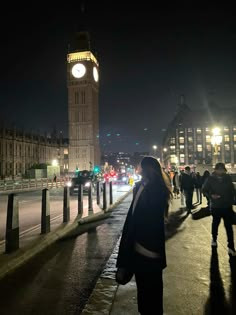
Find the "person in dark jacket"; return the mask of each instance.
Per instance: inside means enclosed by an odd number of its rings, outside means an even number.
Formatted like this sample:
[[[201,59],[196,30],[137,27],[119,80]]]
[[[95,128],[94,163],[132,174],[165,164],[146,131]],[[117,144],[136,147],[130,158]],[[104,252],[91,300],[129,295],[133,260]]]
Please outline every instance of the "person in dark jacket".
[[[180,191],[184,193],[186,204],[187,212],[190,213],[191,213],[191,209],[193,209],[192,198],[193,200],[193,193],[195,185],[195,181],[193,176],[190,170],[190,167],[186,165],[185,170],[181,175],[181,179],[180,184],[181,182]]]
[[[204,184],[210,175],[211,175],[209,171],[207,170],[205,170],[202,177],[202,188]],[[206,197],[207,201],[207,205],[208,209],[210,205],[210,200],[208,196],[209,195],[204,195],[203,190],[202,192],[205,197]]]
[[[158,161],[152,157],[144,157],[141,162],[142,174],[142,181],[137,184],[134,190],[134,197],[129,210],[127,216],[124,226],[117,259],[117,267],[134,271],[137,288],[138,308],[140,314],[145,315],[159,315],[163,314],[163,283],[162,274],[163,270],[166,266],[165,239],[165,231],[164,218],[168,208],[169,202],[172,196],[171,189],[166,175],[162,170]]]
[[[225,167],[224,163],[217,163],[214,170],[213,174],[207,179],[203,186],[203,192],[210,200],[210,205],[213,218],[212,225],[212,246],[217,248],[217,242],[218,228],[222,217],[223,218],[228,240],[228,251],[229,255],[236,256],[236,253],[234,243],[234,239],[232,225],[233,218],[232,217],[232,207],[234,203],[234,188],[231,177],[226,173],[227,171]]]

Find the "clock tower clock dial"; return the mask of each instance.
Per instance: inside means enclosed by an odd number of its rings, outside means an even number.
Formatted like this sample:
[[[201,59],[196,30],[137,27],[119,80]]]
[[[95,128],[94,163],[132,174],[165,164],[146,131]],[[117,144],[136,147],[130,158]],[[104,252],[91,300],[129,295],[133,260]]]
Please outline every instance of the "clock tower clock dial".
[[[71,70],[73,76],[76,78],[81,78],[85,75],[86,71],[86,66],[85,68],[84,64],[80,63],[76,63],[72,68],[72,72]]]
[[[98,82],[99,78],[99,76],[97,68],[94,66],[93,69],[93,77],[95,82]]]

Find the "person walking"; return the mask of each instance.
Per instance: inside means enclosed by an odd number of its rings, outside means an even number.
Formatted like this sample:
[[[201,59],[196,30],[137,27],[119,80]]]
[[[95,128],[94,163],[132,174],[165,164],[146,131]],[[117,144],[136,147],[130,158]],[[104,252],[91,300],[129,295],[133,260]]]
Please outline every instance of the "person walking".
[[[189,213],[191,213],[191,210],[194,208],[192,203],[194,187],[195,187],[195,182],[191,172],[189,166],[186,166],[185,169],[186,170],[182,173],[180,182],[181,184],[180,188],[181,192],[184,192],[185,199],[187,211]]]
[[[176,170],[173,178],[173,190],[174,198],[179,198],[180,188],[180,184],[179,175],[177,171]]]
[[[231,177],[226,173],[227,171],[225,167],[225,164],[220,162],[216,164],[213,174],[207,179],[203,186],[203,193],[209,198],[210,202],[211,211],[213,219],[212,222],[212,241],[211,245],[214,247],[217,247],[218,228],[222,218],[224,221],[224,225],[226,230],[228,243],[228,253],[232,256],[236,256],[236,253],[234,243],[234,238],[232,224],[233,218],[233,214],[232,207],[234,203],[234,188]]]
[[[166,175],[162,170],[159,162],[155,158],[147,156],[143,158],[141,162],[142,180],[135,186],[133,200],[129,209],[123,230],[117,260],[117,274],[124,269],[134,272],[137,288],[138,311],[142,315],[163,315],[163,280],[162,276],[163,270],[166,266],[165,237],[165,216],[167,214],[169,203],[172,197],[171,189]]]

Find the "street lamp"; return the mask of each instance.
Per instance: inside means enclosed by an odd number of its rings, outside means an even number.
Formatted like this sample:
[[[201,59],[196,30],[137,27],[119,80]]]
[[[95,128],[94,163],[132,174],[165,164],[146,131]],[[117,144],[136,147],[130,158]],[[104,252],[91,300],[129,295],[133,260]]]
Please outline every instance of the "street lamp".
[[[152,146],[154,155],[155,157],[156,155],[157,146],[155,145]]]
[[[52,166],[56,167],[57,165],[58,167],[58,160],[54,159],[53,161],[52,159]]]
[[[213,167],[217,162],[218,164],[218,158],[219,152],[218,148],[220,144],[221,146],[222,141],[222,137],[220,128],[216,127],[212,129],[212,132],[211,143],[214,149],[214,160]]]

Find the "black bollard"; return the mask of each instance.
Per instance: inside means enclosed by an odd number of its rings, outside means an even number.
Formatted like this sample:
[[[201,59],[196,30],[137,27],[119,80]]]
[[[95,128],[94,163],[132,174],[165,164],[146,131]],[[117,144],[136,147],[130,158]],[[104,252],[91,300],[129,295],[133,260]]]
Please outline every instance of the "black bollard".
[[[82,216],[83,210],[83,185],[81,184],[79,184],[78,193],[78,214],[81,214]]]
[[[69,187],[67,186],[64,187],[64,191],[63,208],[63,222],[69,222],[70,218],[70,202]]]
[[[97,205],[100,205],[100,182],[98,181],[96,186],[97,192],[96,190],[97,194]]]
[[[93,212],[92,196],[92,183],[91,181],[88,191],[88,211],[89,213],[87,214],[92,214]]]
[[[19,197],[14,194],[9,194],[8,199],[7,213],[6,230],[6,235],[5,251],[6,253],[10,253],[18,249],[19,249],[19,207],[18,198]]]
[[[109,191],[110,201],[110,205],[113,204],[113,196],[112,185],[112,181],[110,181],[109,186]]]
[[[41,222],[41,234],[45,234],[49,232],[50,232],[50,199],[49,190],[46,188],[42,190],[42,205]]]
[[[107,206],[107,199],[106,186],[106,182],[104,182],[103,185],[103,210],[106,210]]]

